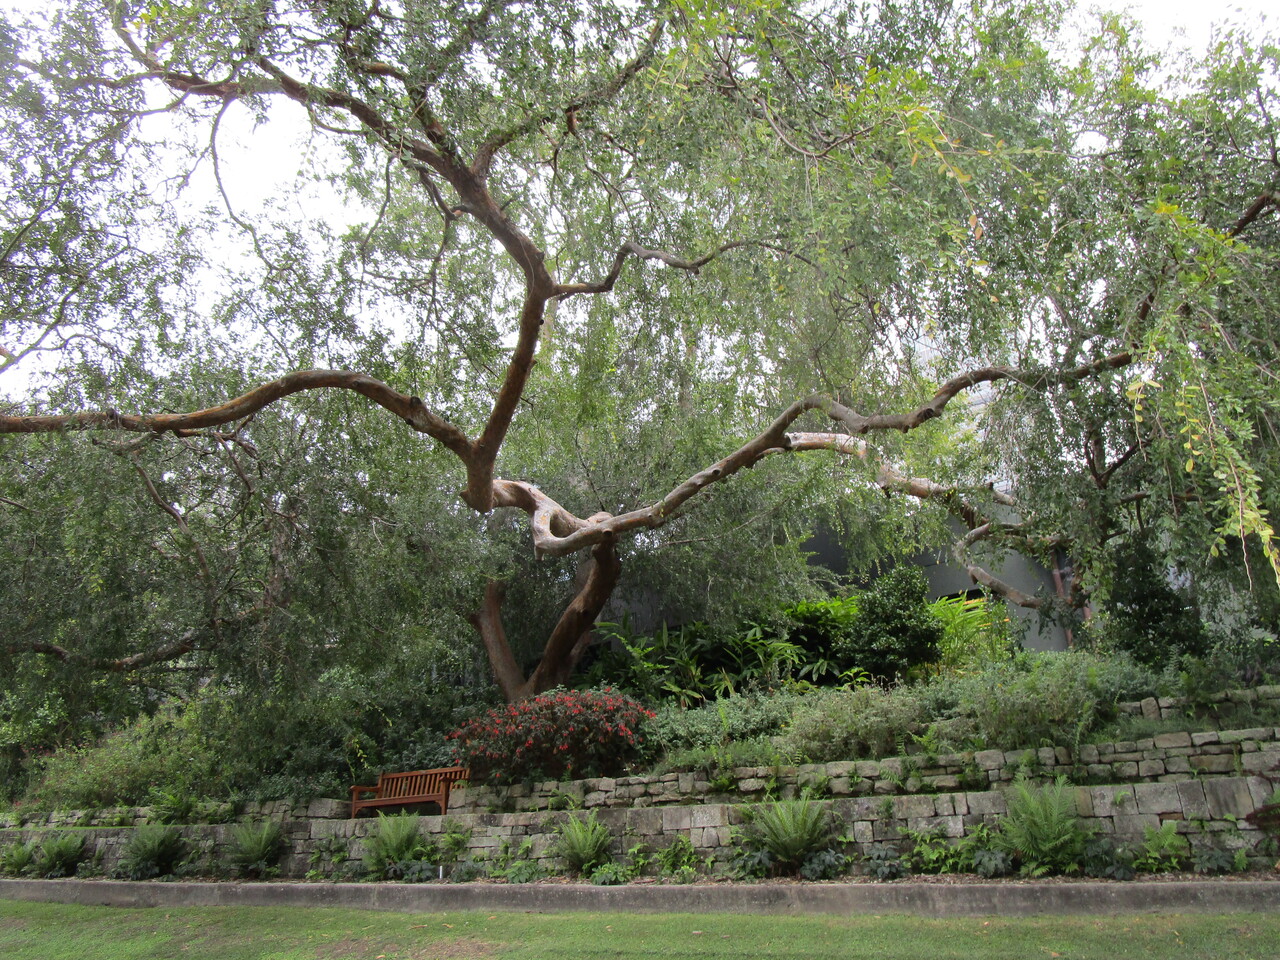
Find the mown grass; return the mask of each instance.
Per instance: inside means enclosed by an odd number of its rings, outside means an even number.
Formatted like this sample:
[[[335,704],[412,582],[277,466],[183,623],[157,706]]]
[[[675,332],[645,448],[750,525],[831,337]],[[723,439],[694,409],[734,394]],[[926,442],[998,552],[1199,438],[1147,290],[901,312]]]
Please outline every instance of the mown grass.
[[[9,960],[163,960],[185,957],[219,960],[542,960],[597,958],[811,958],[815,960],[991,958],[1084,960],[1125,958],[1261,960],[1274,957],[1280,940],[1280,917],[1272,915],[1176,915],[934,920],[902,916],[863,917],[699,915],[459,913],[417,915],[329,909],[265,908],[131,909],[0,902],[0,955]]]

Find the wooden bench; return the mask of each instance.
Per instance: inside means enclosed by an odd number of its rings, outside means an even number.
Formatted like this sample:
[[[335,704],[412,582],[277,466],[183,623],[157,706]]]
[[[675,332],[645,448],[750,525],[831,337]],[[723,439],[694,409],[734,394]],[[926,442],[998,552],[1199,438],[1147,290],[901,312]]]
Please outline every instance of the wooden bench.
[[[439,805],[441,814],[446,814],[450,788],[453,783],[468,778],[468,769],[460,766],[398,773],[380,773],[376,786],[356,785],[351,787],[351,816],[355,819],[363,809],[391,806],[406,806],[433,802]],[[362,794],[373,793],[372,797],[362,799]]]

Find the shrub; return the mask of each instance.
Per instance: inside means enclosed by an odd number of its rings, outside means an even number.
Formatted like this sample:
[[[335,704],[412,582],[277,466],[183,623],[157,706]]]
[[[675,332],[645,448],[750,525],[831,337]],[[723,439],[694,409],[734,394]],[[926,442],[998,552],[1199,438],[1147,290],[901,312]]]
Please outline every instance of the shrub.
[[[267,820],[257,823],[245,823],[234,826],[231,830],[231,845],[229,860],[238,873],[243,876],[265,877],[273,874],[279,862],[283,845],[283,832],[279,822]]]
[[[190,854],[190,847],[180,831],[172,826],[151,825],[137,828],[131,835],[126,843],[123,855],[116,871],[117,875],[129,880],[141,880],[176,875]]]
[[[790,721],[796,708],[806,700],[805,694],[784,690],[750,697],[742,696],[727,697],[698,708],[684,709],[669,703],[660,706],[652,719],[645,727],[647,745],[668,752],[685,749],[710,749],[779,734]]]
[[[952,669],[972,663],[982,663],[1007,659],[1014,651],[1008,628],[1008,616],[1003,601],[984,598],[953,597],[940,599],[928,604],[928,610],[942,623],[942,633],[939,643],[939,662],[942,667]]]
[[[1112,559],[1115,571],[1104,607],[1107,613],[1106,638],[1113,648],[1131,655],[1140,662],[1158,668],[1182,655],[1201,657],[1209,651],[1209,636],[1196,608],[1173,589],[1168,579],[1168,566],[1144,540],[1135,538],[1127,541],[1115,548]]]
[[[1065,777],[1059,776],[1055,782],[1036,787],[1021,775],[1014,781],[1012,790],[1007,796],[1008,814],[1000,820],[999,832],[992,837],[994,846],[1016,856],[1025,875],[1032,876],[1079,871],[1084,865],[1086,849],[1091,833],[1077,816],[1074,787]]]
[[[640,726],[654,715],[632,699],[607,688],[599,691],[574,691],[558,690],[492,710],[449,735],[455,740],[458,762],[469,767],[474,779],[501,782],[616,774],[624,770],[627,763],[638,757],[642,741]]]
[[[768,866],[775,872],[798,873],[811,856],[827,850],[831,847],[835,831],[833,816],[824,804],[808,800],[789,800],[761,806],[751,815],[750,824],[744,838],[746,848],[767,853]],[[818,872],[823,868],[811,863],[811,872]],[[831,867],[824,862],[823,867]]]
[[[569,872],[577,875],[590,874],[594,869],[611,861],[610,849],[612,842],[612,836],[607,826],[599,822],[594,811],[587,818],[569,817],[561,827],[554,848],[555,854],[561,859]]]
[[[61,878],[75,875],[77,866],[85,856],[83,835],[67,833],[55,833],[46,837],[40,846],[33,865],[36,875],[46,878]]]
[[[24,843],[12,843],[0,851],[0,873],[11,876],[21,876],[34,872],[37,853],[37,847],[34,841]]]
[[[403,864],[426,860],[437,861],[435,846],[420,835],[420,817],[416,814],[387,815],[379,812],[376,828],[364,840],[364,861],[366,870],[370,876],[386,878],[398,870],[403,871]]]
[[[1022,653],[1006,662],[991,663],[971,673],[940,677],[920,692],[930,713],[963,717],[971,722],[976,741],[991,748],[1004,749],[1052,744],[1074,744],[1114,714],[1114,706],[1118,699],[1143,696],[1155,691],[1156,677],[1125,656],[1103,657],[1086,653]]]
[[[680,834],[674,837],[668,846],[657,851],[653,857],[659,868],[662,877],[676,878],[685,876],[691,871],[696,871],[699,860],[691,840],[687,835]]]
[[[150,808],[150,818],[153,822],[163,824],[190,824],[197,821],[202,806],[197,799],[183,792],[153,788],[146,799]]]
[[[807,704],[797,709],[791,727],[778,741],[779,750],[788,757],[801,757],[816,763],[889,755],[912,734],[922,730],[928,718],[917,691],[911,688],[899,688],[889,692],[877,686],[864,686],[851,691],[843,690],[824,691],[810,695]]]
[[[870,589],[857,597],[857,614],[833,647],[834,656],[842,667],[861,668],[876,678],[889,679],[906,675],[914,668],[936,660],[943,631],[941,622],[931,611],[926,602],[928,584],[922,572],[915,567],[899,566],[877,579]]]

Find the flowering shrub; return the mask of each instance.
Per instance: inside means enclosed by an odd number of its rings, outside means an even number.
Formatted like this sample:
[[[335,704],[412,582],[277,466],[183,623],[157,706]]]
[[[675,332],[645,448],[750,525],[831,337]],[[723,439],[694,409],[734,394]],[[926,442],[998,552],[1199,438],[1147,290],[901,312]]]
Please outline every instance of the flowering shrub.
[[[474,780],[508,783],[525,780],[610,775],[623,771],[626,763],[638,756],[642,740],[640,725],[655,715],[630,698],[607,687],[600,690],[576,691],[559,689],[496,709],[471,721],[449,735],[454,741],[458,763],[469,767]]]

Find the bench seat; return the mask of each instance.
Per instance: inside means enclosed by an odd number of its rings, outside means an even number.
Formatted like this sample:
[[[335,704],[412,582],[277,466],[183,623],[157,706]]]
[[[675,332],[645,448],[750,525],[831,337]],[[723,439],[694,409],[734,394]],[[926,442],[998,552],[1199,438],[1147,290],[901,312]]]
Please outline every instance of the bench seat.
[[[468,770],[462,766],[396,773],[380,773],[376,785],[352,785],[351,790],[351,817],[356,818],[362,810],[386,807],[401,807],[427,803],[438,803],[442,815],[447,812],[449,793],[452,784],[468,777]]]

